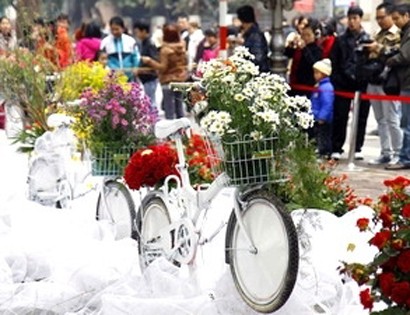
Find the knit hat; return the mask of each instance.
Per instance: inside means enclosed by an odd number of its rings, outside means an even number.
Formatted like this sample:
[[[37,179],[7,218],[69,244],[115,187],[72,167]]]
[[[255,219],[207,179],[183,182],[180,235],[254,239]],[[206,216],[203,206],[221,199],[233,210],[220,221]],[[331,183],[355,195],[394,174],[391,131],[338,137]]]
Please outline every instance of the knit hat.
[[[317,62],[313,65],[313,68],[328,76],[330,76],[332,72],[332,67],[331,60],[327,58],[325,59],[323,59]]]

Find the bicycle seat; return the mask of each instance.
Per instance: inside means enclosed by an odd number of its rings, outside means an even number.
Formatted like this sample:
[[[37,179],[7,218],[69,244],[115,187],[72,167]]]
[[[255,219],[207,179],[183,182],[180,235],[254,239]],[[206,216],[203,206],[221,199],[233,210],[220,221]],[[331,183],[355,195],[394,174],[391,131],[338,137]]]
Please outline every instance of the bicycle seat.
[[[190,127],[191,127],[191,123],[189,119],[184,117],[179,119],[171,120],[162,120],[156,123],[155,128],[155,135],[156,137],[161,139],[166,138],[182,129],[186,129]]]

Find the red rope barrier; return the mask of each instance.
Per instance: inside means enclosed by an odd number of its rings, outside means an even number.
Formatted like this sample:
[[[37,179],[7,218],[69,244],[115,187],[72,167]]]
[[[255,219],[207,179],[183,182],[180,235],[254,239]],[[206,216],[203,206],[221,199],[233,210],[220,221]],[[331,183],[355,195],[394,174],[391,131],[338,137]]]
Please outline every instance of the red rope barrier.
[[[374,94],[362,93],[361,95],[361,99],[364,100],[382,100],[397,101],[401,101],[410,103],[410,97],[406,96],[394,95],[384,95]],[[291,85],[292,89],[302,91],[316,92],[320,91],[320,90],[314,87],[309,86],[305,85],[293,84],[295,85]],[[334,91],[335,95],[341,96],[341,97],[353,99],[354,97],[354,92],[340,91]]]

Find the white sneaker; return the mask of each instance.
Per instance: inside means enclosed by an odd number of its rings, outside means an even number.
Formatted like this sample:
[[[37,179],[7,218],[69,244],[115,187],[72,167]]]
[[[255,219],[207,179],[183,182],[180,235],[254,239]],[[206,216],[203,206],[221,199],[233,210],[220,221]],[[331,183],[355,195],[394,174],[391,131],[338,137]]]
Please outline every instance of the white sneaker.
[[[378,158],[370,160],[368,164],[371,165],[379,165],[389,163],[391,160],[390,156],[384,155],[382,155],[378,157]]]
[[[341,153],[337,152],[333,152],[331,155],[331,159],[336,160],[340,160],[341,156]]]
[[[398,164],[400,160],[399,157],[400,156],[394,156],[390,159],[390,163],[389,161],[388,165],[393,165]]]
[[[355,160],[364,160],[364,156],[362,152],[355,152],[354,157]]]

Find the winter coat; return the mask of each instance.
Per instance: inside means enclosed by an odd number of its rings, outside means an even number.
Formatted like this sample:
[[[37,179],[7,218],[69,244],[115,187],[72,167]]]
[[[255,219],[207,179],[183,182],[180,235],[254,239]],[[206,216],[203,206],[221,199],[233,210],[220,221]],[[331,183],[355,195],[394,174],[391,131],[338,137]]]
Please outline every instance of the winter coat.
[[[125,73],[131,81],[133,78],[133,74],[131,70],[138,67],[140,62],[140,54],[135,39],[130,36],[126,34],[122,34],[121,38],[116,38],[112,35],[109,35],[104,38],[101,43],[100,49],[105,51],[108,55],[108,67],[111,69],[131,69]]]
[[[370,37],[364,30],[354,33],[348,29],[339,37],[337,37],[331,52],[330,57],[332,64],[332,72],[331,79],[334,86],[337,90],[356,91],[358,90],[365,91],[367,86],[367,82],[360,82],[357,80],[358,62],[358,57],[357,53],[358,43],[361,38]]]
[[[307,45],[302,49],[286,48],[285,53],[286,56],[297,59],[298,62],[295,62],[292,66],[290,75],[292,79],[290,81],[291,84],[300,84],[305,85],[314,86],[315,80],[313,74],[313,64],[318,61],[322,58],[322,49],[318,46],[316,42],[314,42]]]
[[[161,84],[167,84],[171,82],[181,82],[186,81],[188,77],[187,64],[187,59],[186,54],[185,43],[181,41],[182,42],[176,43],[168,43],[164,42],[161,48],[160,53],[160,57],[159,78]]]
[[[270,70],[268,55],[269,50],[268,46],[267,41],[263,33],[257,24],[253,24],[243,35],[244,41],[244,46],[249,49],[250,53],[256,57],[253,61],[259,68],[260,72],[269,72]]]
[[[333,120],[333,114],[334,92],[334,88],[331,82],[329,77],[321,79],[318,85],[318,91],[314,92],[311,97],[312,109],[315,121],[323,120],[330,124]]]
[[[410,22],[403,27],[402,31],[400,47],[399,53],[397,54],[388,61],[389,64],[397,69],[400,83],[401,90],[410,90]]]
[[[98,51],[99,51],[101,43],[101,39],[97,38],[82,38],[77,42],[76,47],[76,60],[80,61],[85,60],[90,61],[94,61]]]

